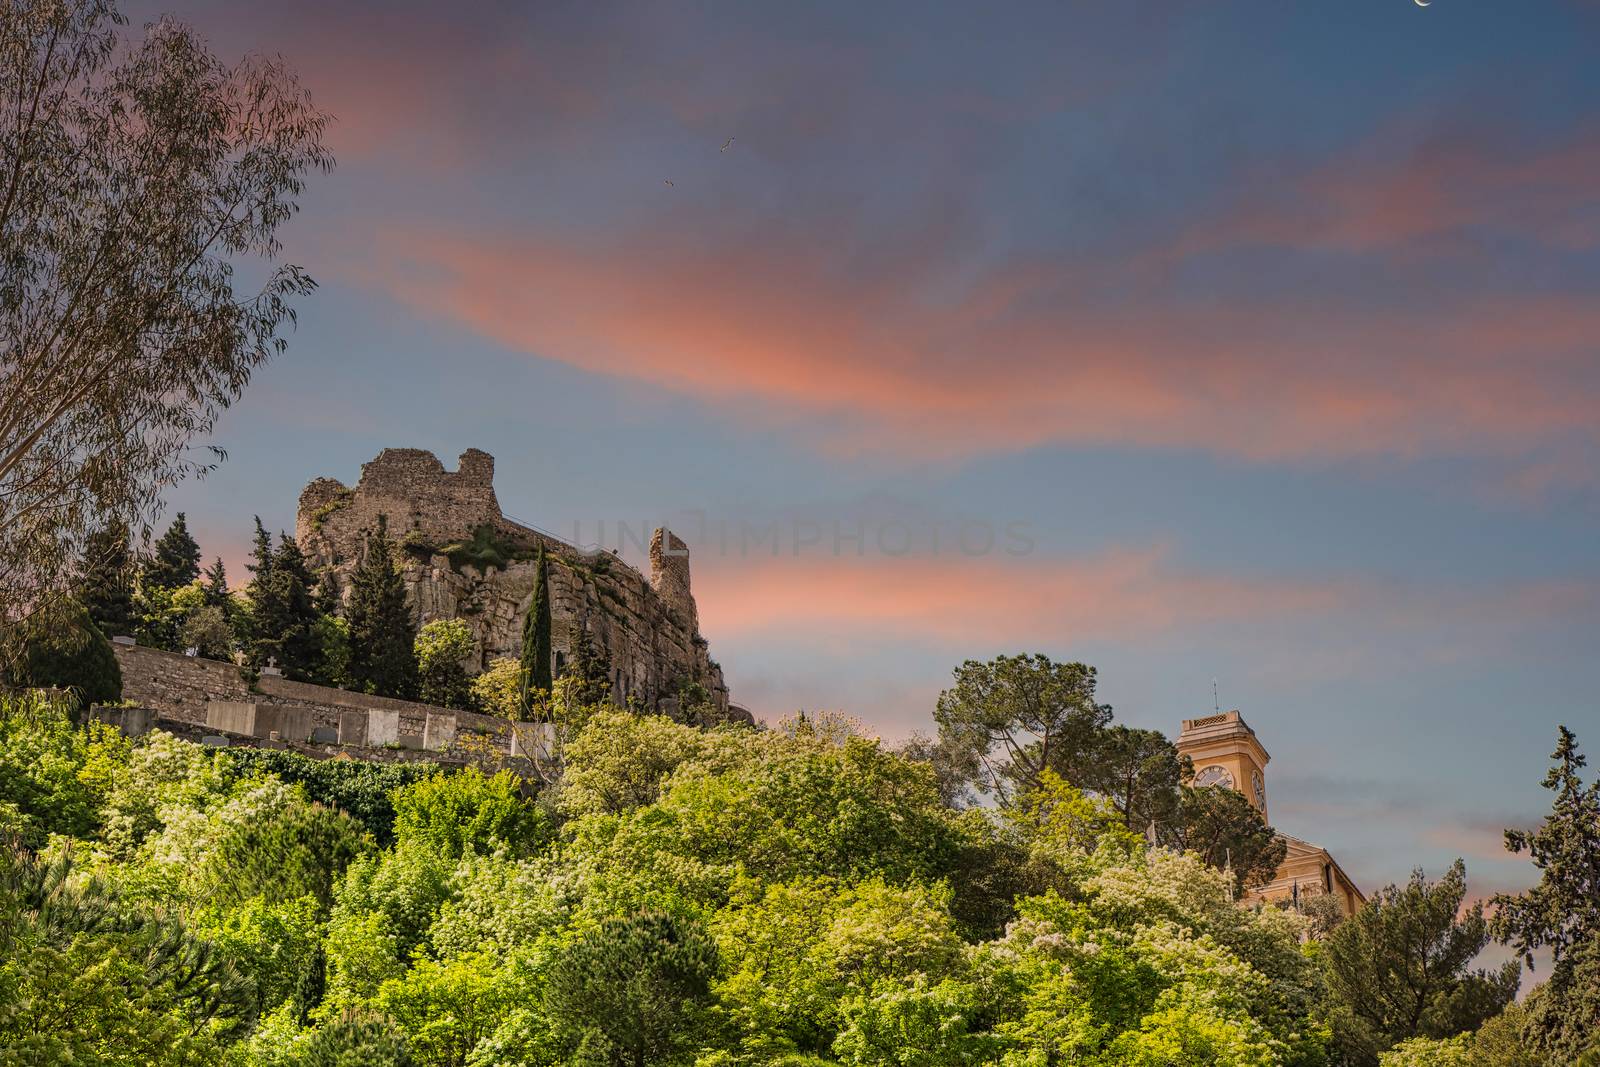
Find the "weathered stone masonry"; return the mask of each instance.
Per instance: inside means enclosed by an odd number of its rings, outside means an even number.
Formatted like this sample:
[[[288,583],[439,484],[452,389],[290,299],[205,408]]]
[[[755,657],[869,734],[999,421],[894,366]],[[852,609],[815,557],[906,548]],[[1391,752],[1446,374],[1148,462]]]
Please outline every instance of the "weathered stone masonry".
[[[324,756],[342,752],[370,760],[390,751],[398,759],[411,752],[441,762],[512,761],[513,770],[524,746],[544,743],[546,727],[536,723],[511,724],[491,716],[303,683],[265,672],[252,684],[237,665],[119,642],[113,645],[122,672],[124,696],[138,704],[138,709],[100,709],[100,717],[136,734],[157,727],[195,738],[216,735],[233,744],[275,743],[319,750]]]
[[[493,487],[494,457],[473,448],[460,455],[457,471],[448,471],[433,453],[412,449],[387,449],[364,467],[354,489],[328,477],[309,483],[300,498],[295,536],[315,567],[330,567],[341,590],[346,590],[368,534],[383,517],[390,535],[405,547],[405,580],[419,626],[435,619],[461,618],[472,630],[477,648],[467,668],[475,673],[495,657],[520,655],[522,620],[531,602],[534,574],[533,551],[542,544],[547,554],[552,613],[552,646],[558,665],[569,655],[581,626],[610,653],[614,701],[634,700],[651,709],[670,710],[680,686],[691,681],[704,687],[721,710],[728,710],[728,692],[722,674],[698,628],[698,613],[691,590],[688,550],[671,532],[657,530],[651,544],[649,579],[611,552],[589,553],[503,516]],[[477,531],[490,531],[494,540],[515,550],[504,567],[455,566],[440,549],[473,539]]]

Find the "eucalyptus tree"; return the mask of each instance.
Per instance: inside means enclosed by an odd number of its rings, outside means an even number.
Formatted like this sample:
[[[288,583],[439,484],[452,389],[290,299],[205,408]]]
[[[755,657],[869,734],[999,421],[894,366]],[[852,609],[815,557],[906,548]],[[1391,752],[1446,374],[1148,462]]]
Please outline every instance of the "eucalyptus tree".
[[[285,346],[280,330],[294,319],[293,301],[315,287],[300,267],[278,262],[280,227],[294,214],[308,174],[333,166],[323,138],[328,120],[280,60],[252,57],[231,65],[212,54],[192,28],[166,18],[149,26],[141,38],[123,33],[125,20],[109,0],[11,0],[0,5],[0,206],[0,633],[17,631],[11,624],[59,603],[90,532],[120,519],[147,536],[164,488],[184,477],[202,474],[222,458],[221,450],[192,448],[243,390],[253,370]],[[241,292],[235,282],[245,270],[261,284]]]

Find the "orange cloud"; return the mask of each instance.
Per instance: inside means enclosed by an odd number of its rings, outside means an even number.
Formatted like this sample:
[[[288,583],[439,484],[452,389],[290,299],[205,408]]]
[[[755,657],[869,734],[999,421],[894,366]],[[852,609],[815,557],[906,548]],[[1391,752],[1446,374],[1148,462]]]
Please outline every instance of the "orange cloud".
[[[720,634],[782,631],[842,633],[874,631],[965,646],[1049,642],[1054,646],[1083,637],[1117,640],[1199,623],[1247,619],[1259,622],[1336,610],[1351,594],[1341,583],[1282,581],[1184,573],[1170,566],[1164,549],[1116,550],[1074,560],[958,555],[887,558],[881,556],[721,557],[699,555],[695,560],[695,590],[706,632]]]
[[[755,236],[682,224],[613,238],[485,237],[423,232],[392,233],[359,268],[371,280],[427,313],[447,317],[515,350],[700,398],[738,416],[791,415],[831,427],[828,448],[952,455],[1061,443],[1193,448],[1262,461],[1454,454],[1530,457],[1543,448],[1582,454],[1598,445],[1600,399],[1592,347],[1600,340],[1600,304],[1566,297],[1504,297],[1360,311],[1312,296],[1295,302],[1084,299],[1077,290],[1105,283],[1079,267],[1009,266],[953,281],[954,236],[926,238],[907,248],[856,252],[843,228],[805,230],[796,225]]]
[[[1197,225],[1167,254],[1173,258],[1247,243],[1365,252],[1477,231],[1507,233],[1563,248],[1594,248],[1600,241],[1600,129],[1585,127],[1557,142],[1536,145],[1516,144],[1474,119],[1469,132],[1446,130],[1421,134],[1399,126],[1390,127],[1332,162],[1287,176],[1280,169],[1244,177],[1238,207],[1218,219]]]
[[[1078,557],[943,554],[885,555],[847,545],[843,554],[828,554],[826,544],[800,554],[766,554],[758,547],[743,555],[731,541],[729,552],[692,546],[695,591],[704,632],[718,640],[781,639],[786,632],[850,647],[863,638],[891,638],[904,645],[971,650],[993,648],[1070,648],[1083,640],[1123,642],[1176,634],[1200,634],[1272,649],[1271,670],[1280,676],[1323,667],[1328,677],[1347,677],[1354,664],[1385,662],[1395,669],[1503,654],[1508,645],[1549,629],[1590,626],[1600,610],[1600,585],[1586,579],[1474,588],[1422,588],[1360,575],[1292,577],[1197,569],[1177,563],[1165,547],[1117,548]]]

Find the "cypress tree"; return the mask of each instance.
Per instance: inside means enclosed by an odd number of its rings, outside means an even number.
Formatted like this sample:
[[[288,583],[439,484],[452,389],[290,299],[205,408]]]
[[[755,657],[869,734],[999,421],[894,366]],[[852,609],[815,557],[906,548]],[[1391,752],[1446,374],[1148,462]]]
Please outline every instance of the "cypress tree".
[[[535,692],[549,693],[553,686],[551,642],[551,611],[548,588],[548,565],[543,544],[538,547],[532,599],[523,624],[521,663],[524,682],[524,711],[530,709]]]
[[[258,576],[254,595],[255,636],[252,659],[259,665],[275,659],[287,676],[303,681],[317,675],[320,661],[315,630],[318,614],[313,603],[312,579],[302,553],[292,535],[280,534],[278,549],[273,553],[264,579]]]
[[[200,548],[188,531],[185,514],[180,512],[166,531],[155,544],[152,558],[145,565],[142,578],[145,584],[174,591],[195,581],[200,575]]]
[[[225,613],[230,609],[231,603],[225,568],[222,559],[218,556],[211,567],[207,569],[204,575],[205,581],[205,601],[207,605],[221,608]]]
[[[321,569],[315,596],[315,607],[319,614],[330,617],[339,615],[343,607],[337,583],[332,566]]]
[[[131,634],[136,624],[133,594],[133,568],[126,524],[116,522],[91,535],[86,545],[82,563],[82,573],[78,586],[78,599],[97,628],[106,635]]]
[[[350,650],[348,672],[353,687],[371,693],[395,697],[412,697],[417,690],[417,669],[414,647],[416,633],[402,577],[394,564],[392,542],[387,538],[385,520],[381,517],[377,529],[367,536],[364,554],[353,575],[346,617],[348,623]]]

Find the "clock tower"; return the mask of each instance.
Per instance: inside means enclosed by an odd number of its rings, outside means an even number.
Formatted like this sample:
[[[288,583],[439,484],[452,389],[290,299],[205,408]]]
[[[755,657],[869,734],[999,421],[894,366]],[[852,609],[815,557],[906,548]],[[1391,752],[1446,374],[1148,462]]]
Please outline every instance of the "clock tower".
[[[1178,752],[1191,758],[1194,771],[1193,784],[1199,786],[1216,785],[1234,789],[1244,795],[1260,812],[1265,821],[1267,817],[1264,771],[1270,757],[1237,709],[1199,719],[1184,720],[1176,745]]]

